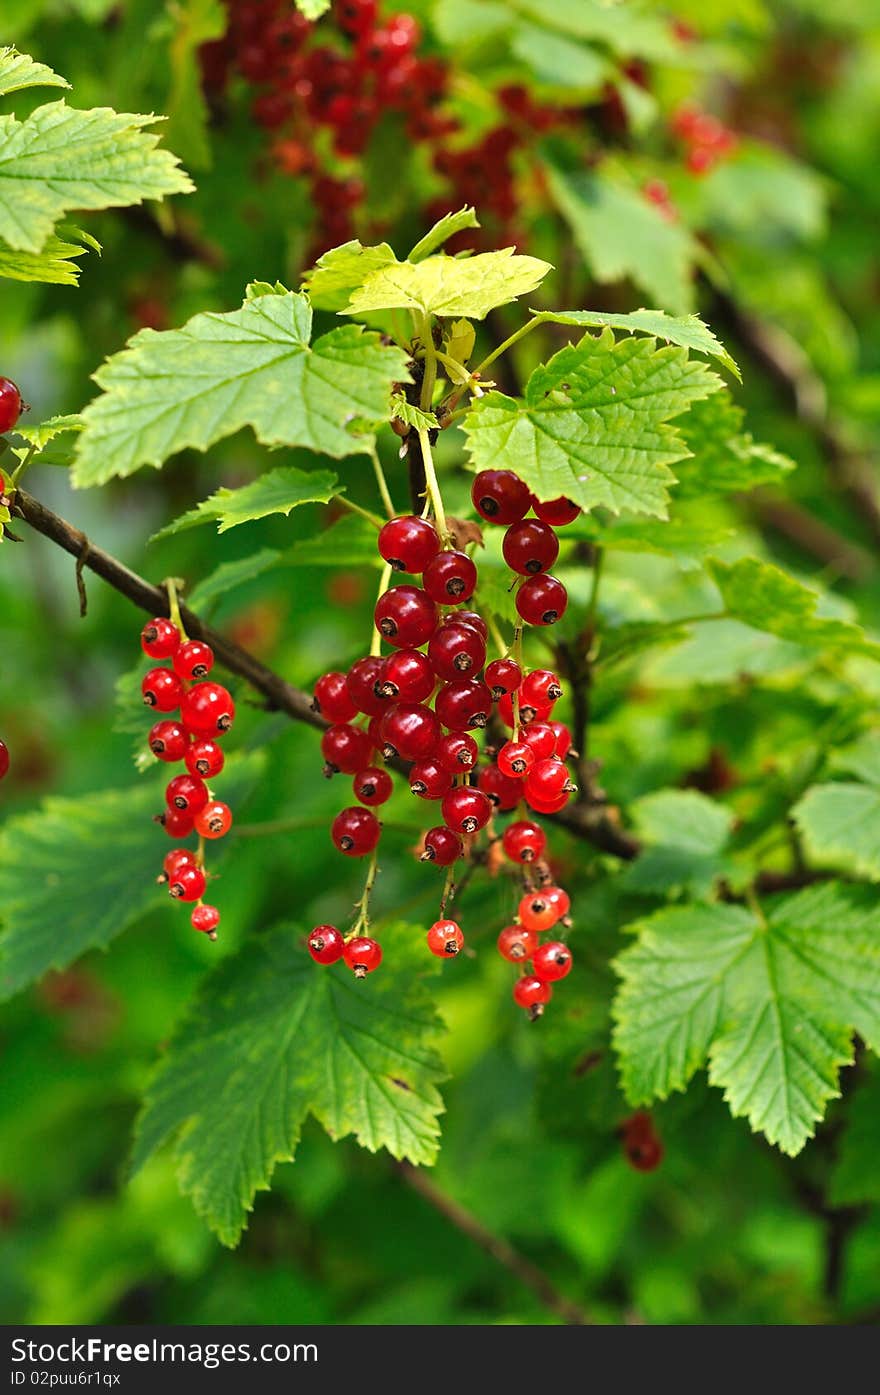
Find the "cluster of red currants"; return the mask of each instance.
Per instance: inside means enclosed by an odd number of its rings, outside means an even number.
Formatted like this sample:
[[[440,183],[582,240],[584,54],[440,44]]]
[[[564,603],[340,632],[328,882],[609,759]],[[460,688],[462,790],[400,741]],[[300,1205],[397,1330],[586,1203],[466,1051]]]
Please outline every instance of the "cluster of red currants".
[[[390,571],[419,577],[422,585],[393,584],[380,595],[374,611],[375,639],[371,655],[356,660],[348,671],[324,673],[314,688],[314,707],[330,724],[321,737],[326,775],[348,774],[358,803],[342,810],[332,822],[331,837],[338,850],[351,858],[374,854],[382,831],[375,809],[386,802],[394,789],[388,762],[404,770],[413,795],[439,804],[441,819],[422,836],[420,859],[448,869],[471,850],[473,841],[497,814],[527,806],[539,815],[560,812],[574,790],[565,760],[571,750],[571,732],[551,715],[563,689],[555,673],[545,668],[524,672],[521,655],[522,625],[517,626],[511,649],[487,663],[488,626],[480,614],[465,607],[477,588],[478,568],[469,553],[447,546],[430,520],[409,515],[392,519],[379,532],[378,548]],[[566,611],[565,585],[548,573],[560,550],[555,528],[571,522],[581,510],[566,499],[540,503],[513,471],[482,471],[473,482],[472,501],[483,519],[506,527],[502,553],[515,578],[517,611],[524,623],[550,626]],[[551,995],[550,983],[568,972],[571,956],[562,944],[538,947],[537,935],[567,915],[568,899],[558,887],[525,896],[519,907],[523,953],[506,955],[513,962],[531,960],[534,972],[516,986],[515,998],[522,1007],[539,1010]],[[365,923],[363,913],[348,939],[332,926],[317,926],[308,943],[313,959],[325,965],[343,958],[360,978],[380,964],[381,950],[376,941],[360,932]],[[524,865],[541,857],[545,845],[543,830],[522,818],[505,831],[502,845],[511,862]],[[465,940],[457,923],[441,918],[428,931],[428,948],[442,958],[459,953]],[[492,723],[511,732],[481,753],[473,733],[485,730]],[[381,653],[382,640],[393,652]]]
[[[0,434],[6,433],[14,428],[22,412],[25,408],[18,387],[8,378],[0,377]]]
[[[177,847],[165,856],[159,882],[167,885],[172,898],[193,904],[191,924],[214,940],[221,915],[216,907],[202,903],[207,884],[203,841],[222,838],[232,826],[232,814],[227,804],[215,799],[206,782],[222,772],[225,757],[218,741],[230,731],[235,715],[234,701],[225,686],[206,680],[215,660],[209,644],[187,638],[172,620],[157,616],[144,627],[141,636],[141,648],[151,660],[171,660],[171,666],[153,666],[143,678],[141,687],[144,704],[165,715],[151,728],[148,739],[150,750],[159,760],[171,764],[184,763],[186,772],[175,775],[166,787],[166,808],[156,819],[172,839],[184,839],[194,832],[200,837],[197,851]]]
[[[716,117],[694,104],[682,105],[673,115],[670,122],[670,128],[675,136],[681,141],[687,152],[685,162],[688,169],[695,175],[706,175],[718,164],[735,153],[739,142],[737,134],[725,125]]]

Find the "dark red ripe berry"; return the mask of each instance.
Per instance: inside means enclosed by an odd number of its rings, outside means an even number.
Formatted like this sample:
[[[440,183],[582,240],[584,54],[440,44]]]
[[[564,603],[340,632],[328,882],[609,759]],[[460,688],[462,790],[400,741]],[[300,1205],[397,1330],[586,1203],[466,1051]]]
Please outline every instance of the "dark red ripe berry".
[[[214,654],[210,646],[198,640],[189,640],[179,645],[173,656],[174,670],[183,681],[199,680],[207,676],[214,664]]]
[[[195,817],[195,828],[199,835],[208,839],[215,839],[225,836],[232,825],[233,819],[231,811],[225,803],[215,800],[210,800]]]
[[[384,698],[412,703],[422,703],[433,693],[437,681],[429,657],[416,649],[404,648],[397,651],[384,660],[381,676],[378,680],[379,692]]]
[[[484,666],[486,655],[486,645],[484,640],[472,627],[453,618],[438,626],[430,640],[428,648],[428,657],[438,678],[449,681],[469,673],[478,673]]]
[[[396,648],[421,646],[429,639],[436,626],[437,616],[435,603],[428,591],[410,585],[400,585],[389,589],[376,604],[374,616],[376,626],[382,635]]]
[[[518,963],[531,958],[538,946],[539,940],[536,932],[530,931],[521,926],[515,925],[504,928],[499,935],[497,943],[500,954],[510,962]]]
[[[346,682],[348,695],[357,711],[369,716],[380,716],[388,709],[389,699],[380,694],[379,689],[385,661],[376,655],[357,660],[350,668]]]
[[[447,618],[468,625],[479,633],[484,641],[488,641],[488,626],[483,617],[477,612],[461,609],[457,609],[449,614]]]
[[[473,595],[477,579],[477,569],[471,558],[465,553],[457,551],[445,551],[438,554],[426,568],[422,578],[425,590],[433,600],[440,604],[448,605],[467,600]]]
[[[396,570],[420,575],[440,549],[440,541],[434,526],[426,520],[413,516],[406,516],[391,520],[382,527],[378,539],[378,549],[384,560]]]
[[[349,724],[338,724],[328,728],[322,735],[321,748],[329,773],[340,772],[353,775],[370,764],[372,753],[372,744],[366,732],[359,728]]]
[[[531,747],[522,742],[509,741],[500,749],[497,759],[498,767],[502,774],[512,779],[522,779],[535,762],[535,755]]]
[[[349,694],[346,675],[337,671],[332,671],[321,676],[317,681],[314,689],[313,708],[332,723],[348,722],[357,714],[358,710]]]
[[[552,801],[564,793],[569,793],[573,790],[566,765],[555,757],[536,761],[525,778],[525,794],[527,799],[535,798],[542,802]]]
[[[511,694],[519,689],[522,681],[522,671],[519,665],[514,660],[503,658],[492,662],[487,665],[484,676],[495,700],[502,698],[504,694]]]
[[[492,523],[508,526],[522,519],[530,507],[531,497],[529,489],[517,475],[508,470],[487,470],[477,474],[472,485],[471,495],[474,506],[481,517]]]
[[[532,498],[532,507],[537,517],[542,521],[554,527],[566,526],[575,520],[581,513],[581,507],[563,496],[544,502]]]
[[[445,822],[453,831],[470,835],[478,831],[486,825],[492,813],[492,802],[482,790],[465,787],[454,787],[443,798],[441,809]]]
[[[556,886],[542,887],[542,895],[549,900],[556,910],[560,919],[567,915],[571,905],[571,901],[569,895],[563,888]]]
[[[335,13],[341,28],[347,33],[357,38],[367,35],[375,26],[378,8],[377,0],[336,0]]]
[[[453,774],[460,774],[473,768],[476,764],[479,752],[475,739],[465,732],[453,732],[439,740],[433,754],[438,764]]]
[[[230,730],[235,716],[235,705],[229,691],[221,685],[213,682],[205,682],[196,685],[184,694],[181,700],[181,715],[185,726],[197,737],[219,737]]]
[[[521,733],[521,740],[532,749],[537,761],[552,757],[556,749],[556,737],[553,727],[548,723],[536,720],[528,724]]]
[[[433,862],[440,867],[448,867],[461,856],[463,849],[462,840],[458,834],[445,826],[438,826],[428,831],[424,837],[424,851],[419,859],[424,862]]]
[[[405,760],[417,761],[425,758],[432,752],[441,735],[438,718],[432,710],[424,705],[399,703],[390,708],[382,720],[381,731],[384,743],[383,752],[387,759],[396,755]]]
[[[528,704],[538,708],[551,704],[561,697],[563,691],[557,675],[550,670],[538,669],[528,674],[523,681],[520,691],[520,702]]]
[[[344,937],[338,929],[331,925],[319,925],[313,929],[309,937],[308,944],[309,953],[315,962],[322,965],[328,965],[337,962],[343,955],[345,947]]]
[[[548,571],[556,561],[559,551],[559,542],[552,528],[539,520],[528,519],[512,525],[507,531],[503,540],[503,556],[509,567],[515,572],[526,575],[532,575]]]
[[[148,743],[151,751],[161,760],[167,762],[176,762],[183,759],[188,749],[188,737],[185,729],[180,722],[172,720],[164,720],[155,724],[149,732]]]
[[[552,988],[550,984],[542,981],[533,975],[528,975],[516,981],[513,990],[513,998],[517,1005],[529,1011],[529,1015],[534,1019],[541,1015],[546,1004],[552,997]]]
[[[5,743],[0,740],[0,779],[4,778],[8,772],[10,763],[9,751]]]
[[[209,905],[203,904],[194,907],[191,916],[191,924],[195,930],[208,934],[211,939],[216,939],[216,928],[221,920],[219,909]]]
[[[410,788],[413,794],[429,800],[441,798],[452,786],[453,776],[451,772],[442,766],[434,758],[430,758],[414,763],[410,771]]]
[[[157,820],[162,826],[169,837],[177,839],[186,837],[194,830],[194,816],[188,811],[166,807],[162,814],[157,816]]]
[[[354,972],[356,978],[360,979],[376,969],[380,965],[382,958],[382,951],[380,945],[370,937],[358,936],[348,941],[345,945],[343,955],[345,964]]]
[[[147,673],[142,681],[141,689],[145,705],[162,712],[172,712],[180,706],[184,693],[181,681],[169,668],[153,668]]]
[[[434,923],[427,932],[427,943],[431,953],[441,958],[447,958],[457,956],[464,944],[464,935],[456,922],[444,919]]]
[[[558,721],[553,721],[550,724],[556,736],[556,743],[555,754],[562,760],[566,759],[572,748],[572,735],[570,730],[566,724]]]
[[[214,777],[222,771],[225,762],[225,758],[222,750],[218,743],[208,738],[204,738],[192,742],[186,749],[184,758],[187,769],[191,775],[197,776],[202,779],[206,779]]]
[[[567,946],[558,940],[542,944],[532,956],[534,975],[545,982],[555,982],[567,976],[572,966],[572,955]]]
[[[16,425],[22,410],[22,399],[18,388],[12,381],[4,377],[0,377],[0,434],[10,431]]]
[[[435,712],[442,725],[453,731],[464,731],[470,728],[483,728],[487,725],[492,707],[491,692],[483,682],[477,680],[461,679],[444,684],[438,692],[435,701]]]
[[[379,841],[381,826],[378,820],[371,810],[354,806],[343,810],[336,816],[331,827],[331,837],[337,849],[347,855],[354,857],[362,857],[372,852]]]
[[[559,917],[556,909],[548,898],[541,892],[527,894],[521,900],[518,907],[518,917],[521,924],[528,930],[540,933],[553,927],[557,922]]]
[[[387,771],[379,767],[367,767],[356,774],[353,781],[353,791],[357,799],[363,804],[370,806],[377,806],[385,803],[393,792],[393,781]]]
[[[478,787],[490,800],[493,806],[503,812],[507,812],[515,808],[523,796],[522,778],[511,778],[503,774],[496,764],[483,766],[478,775]]]
[[[563,584],[557,579],[548,575],[541,574],[528,578],[519,588],[516,595],[516,608],[521,618],[531,625],[544,626],[554,624],[564,615],[568,601],[567,592]]]
[[[182,640],[177,626],[169,619],[162,617],[156,617],[145,625],[141,633],[141,647],[147,656],[156,659],[165,659],[173,657]]]
[[[186,863],[177,868],[174,875],[169,884],[169,893],[173,898],[187,902],[198,901],[202,896],[206,888],[206,878],[203,869],[194,863]]]
[[[546,847],[546,835],[540,826],[530,821],[522,820],[510,824],[504,832],[502,841],[504,850],[508,858],[515,863],[529,863],[541,857]]]
[[[166,788],[166,802],[168,807],[189,812],[193,818],[206,806],[209,797],[207,788],[201,779],[186,774],[174,777]]]

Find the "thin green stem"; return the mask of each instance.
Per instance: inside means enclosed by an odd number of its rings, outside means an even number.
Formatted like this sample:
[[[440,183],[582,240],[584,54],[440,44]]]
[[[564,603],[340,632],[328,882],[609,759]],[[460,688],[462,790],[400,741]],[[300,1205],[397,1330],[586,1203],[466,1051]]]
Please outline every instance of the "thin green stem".
[[[383,569],[378,590],[377,601],[382,597],[388,588],[392,573],[392,568],[389,562]],[[378,628],[374,623],[370,654],[371,658],[379,655],[381,651],[382,635]]]
[[[384,471],[375,444],[370,453],[378,488],[383,505],[389,518],[395,517],[395,511]]]
[[[512,654],[515,661],[519,666],[521,671],[523,670],[523,626],[516,625],[512,647]],[[514,691],[512,700],[514,723],[514,741],[520,741],[520,702],[519,687]]]
[[[350,500],[345,496],[340,494],[334,496],[334,500],[344,508],[364,518],[374,527],[378,530],[383,526],[383,520],[375,514]]]
[[[172,622],[176,625],[182,640],[186,641],[188,637],[181,617],[178,593],[178,589],[183,587],[183,582],[178,578],[167,578],[164,584],[168,595],[169,615]]]
[[[499,657],[504,658],[509,651],[510,646],[506,645],[496,622],[490,614],[486,616],[486,622],[494,644],[498,651]]]
[[[37,445],[31,445],[26,454],[22,459],[9,478],[9,483],[10,491],[14,490],[18,482],[31,463],[37,451]]]
[[[423,412],[432,412],[434,391],[437,371],[437,357],[433,339],[430,315],[426,314],[421,317],[419,332],[425,356],[425,366],[420,396],[420,407]]]
[[[518,330],[511,335],[492,351],[473,371],[473,376],[482,376],[486,368],[507,351],[517,342],[523,338],[538,326],[547,322],[547,316],[540,312]]]
[[[482,387],[471,372],[450,355],[437,349],[436,357],[447,369],[450,375],[463,386],[468,388],[477,396],[484,395]]]
[[[428,431],[420,427],[418,434],[424,464],[428,498],[434,513],[436,525],[442,542],[446,543],[450,535],[446,519],[442,497],[433,460]]]
[[[371,895],[375,882],[378,870],[378,853],[374,850],[371,856],[362,895],[355,905],[357,916],[351,931],[351,936],[356,936],[370,929],[370,917],[369,912]]]

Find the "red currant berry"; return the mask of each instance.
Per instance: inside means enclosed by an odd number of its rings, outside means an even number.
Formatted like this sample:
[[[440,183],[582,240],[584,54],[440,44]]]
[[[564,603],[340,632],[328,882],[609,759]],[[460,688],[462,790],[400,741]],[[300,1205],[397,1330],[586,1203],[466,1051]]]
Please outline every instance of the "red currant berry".
[[[465,553],[458,551],[445,551],[438,554],[426,568],[423,577],[423,583],[426,591],[433,601],[446,605],[468,600],[473,594],[477,580],[477,569],[471,558]]]
[[[569,754],[572,747],[572,735],[570,730],[566,724],[558,721],[552,721],[550,724],[556,736],[556,741],[555,754],[560,759],[565,760]]]
[[[371,32],[375,27],[378,8],[377,0],[336,0],[335,13],[341,29],[355,38],[359,38]]]
[[[436,626],[437,616],[435,603],[428,591],[413,586],[401,585],[389,589],[377,602],[374,615],[376,627],[387,641],[397,648],[421,646],[429,639]]]
[[[379,767],[367,767],[356,774],[353,781],[353,791],[357,799],[363,804],[369,806],[378,806],[386,802],[393,792],[393,780],[387,771]]]
[[[569,895],[563,888],[556,886],[549,886],[542,888],[542,895],[549,900],[556,910],[560,920],[568,914],[571,905],[571,901]]]
[[[486,825],[492,813],[492,802],[482,790],[461,786],[450,789],[443,798],[441,809],[445,822],[453,831],[470,835],[478,831]]]
[[[463,674],[480,671],[485,663],[486,653],[485,641],[473,628],[453,618],[438,626],[431,638],[428,647],[428,657],[436,675],[443,680],[455,680]]]
[[[438,763],[434,757],[414,763],[410,771],[410,788],[413,794],[429,800],[441,798],[452,786],[453,774]]]
[[[194,829],[194,818],[190,812],[167,807],[161,815],[156,816],[156,821],[160,823],[169,837],[176,839],[187,837]]]
[[[225,803],[211,799],[195,817],[195,831],[202,837],[209,839],[217,839],[223,837],[229,831],[233,821],[232,812]]]
[[[186,727],[197,737],[218,737],[227,733],[233,724],[235,713],[235,705],[231,696],[226,688],[216,682],[205,682],[196,685],[184,694],[181,700],[181,716]]]
[[[540,708],[553,703],[561,697],[563,691],[558,678],[551,670],[539,669],[528,674],[523,681],[520,691],[520,702],[528,704],[536,708]]]
[[[524,575],[532,575],[545,572],[555,563],[559,552],[559,541],[552,528],[538,520],[524,520],[511,526],[505,534],[502,548],[504,559],[511,570]]]
[[[339,772],[352,775],[370,764],[372,753],[372,744],[366,732],[359,728],[349,724],[339,724],[329,727],[323,734],[321,740],[321,750],[326,763],[325,773],[331,774]]]
[[[553,799],[541,799],[533,795],[527,797],[530,808],[534,813],[545,815],[551,815],[559,812],[566,806],[571,796],[569,791],[565,791]]]
[[[523,701],[520,694],[518,706],[520,727],[525,728],[537,722],[546,722],[550,715],[552,709],[550,704],[544,704],[540,708]],[[514,727],[515,723],[515,714],[512,694],[504,694],[498,701],[498,712],[501,719],[507,726]]]
[[[155,724],[149,732],[148,743],[151,751],[161,760],[167,762],[177,762],[184,758],[188,748],[188,736],[182,724],[173,720],[164,720]]]
[[[444,919],[434,923],[427,932],[427,944],[431,953],[440,958],[447,958],[457,956],[464,944],[464,935],[456,922]]]
[[[208,738],[203,738],[193,742],[187,747],[184,757],[186,766],[189,773],[202,779],[206,779],[214,777],[220,773],[224,767],[225,759],[222,749],[216,742]]]
[[[381,826],[375,815],[368,809],[354,806],[342,810],[333,821],[331,828],[331,836],[334,844],[338,850],[349,856],[362,857],[372,852],[379,841]]]
[[[518,690],[522,681],[522,671],[519,665],[514,660],[502,658],[488,664],[485,671],[485,680],[491,691],[494,700],[499,700],[506,694],[511,694]]]
[[[485,684],[479,680],[461,679],[444,684],[439,690],[435,700],[435,712],[441,724],[452,731],[464,731],[470,728],[482,729],[487,725],[492,708],[491,692]]]
[[[421,703],[432,695],[436,682],[435,674],[428,656],[416,649],[399,649],[385,660],[381,675],[378,680],[378,690],[383,698],[411,703]]]
[[[366,730],[371,746],[376,750],[381,751],[384,743],[381,734],[381,726],[384,712],[382,716],[374,716],[370,718]]]
[[[382,951],[380,946],[372,937],[358,936],[351,939],[345,944],[343,955],[345,964],[354,972],[356,978],[361,979],[380,966],[382,958]]]
[[[357,660],[350,668],[346,682],[348,695],[357,711],[369,716],[381,716],[389,707],[389,698],[380,694],[379,687],[382,679],[385,661],[377,655]]]
[[[165,659],[173,657],[182,640],[177,626],[169,619],[162,617],[156,617],[145,625],[141,633],[141,646],[144,653],[154,659]]]
[[[187,774],[173,777],[166,788],[166,802],[168,807],[187,812],[194,818],[207,803],[209,796],[207,788],[202,780]]]
[[[542,981],[533,975],[528,975],[516,981],[513,990],[513,997],[516,1004],[521,1007],[528,1010],[530,1017],[534,1020],[542,1014],[544,1006],[552,999],[552,988],[550,984]]]
[[[621,1129],[624,1153],[628,1162],[635,1170],[646,1172],[656,1170],[665,1154],[662,1142],[655,1132],[653,1121],[650,1115],[643,1111],[638,1111],[625,1121]]]
[[[498,768],[505,777],[521,780],[535,763],[535,755],[531,747],[523,742],[508,741],[499,751],[497,759]]]
[[[178,867],[169,883],[169,893],[173,898],[187,902],[192,902],[200,900],[206,888],[206,878],[203,869],[194,863],[187,863]]]
[[[23,407],[21,396],[18,388],[12,381],[4,377],[0,377],[0,435],[14,429]]]
[[[188,640],[180,645],[173,655],[173,667],[179,677],[185,681],[193,681],[205,678],[214,665],[214,654],[210,646],[198,640]]]
[[[447,618],[469,626],[476,631],[484,641],[488,642],[488,625],[481,615],[473,611],[461,609],[456,609],[448,614]]]
[[[541,857],[546,847],[546,836],[542,828],[533,822],[521,819],[509,825],[505,830],[502,841],[505,854],[514,863],[529,863]]]
[[[549,501],[539,501],[532,497],[532,507],[538,519],[554,527],[566,526],[575,520],[581,513],[581,507],[563,496]]]
[[[513,925],[505,928],[499,935],[497,943],[500,954],[509,961],[516,963],[530,959],[538,947],[539,941],[537,933],[518,925]]]
[[[433,754],[438,764],[455,775],[471,769],[476,765],[479,753],[477,745],[473,738],[465,732],[453,732],[439,740]]]
[[[144,704],[162,712],[171,712],[180,707],[184,692],[180,679],[168,668],[152,668],[143,678],[141,688]]]
[[[478,774],[477,786],[490,800],[494,808],[504,812],[514,809],[523,796],[523,788],[522,779],[511,778],[503,774],[495,763],[483,767]]]
[[[551,941],[540,946],[533,955],[533,971],[536,977],[545,982],[555,982],[567,976],[572,967],[572,955],[567,946],[560,941]]]
[[[546,626],[554,624],[564,615],[568,601],[567,592],[563,584],[557,579],[549,575],[541,574],[528,578],[517,590],[515,603],[518,614],[529,624],[537,626]]]
[[[471,495],[474,506],[481,517],[490,522],[508,526],[521,520],[529,509],[531,501],[530,490],[517,475],[507,470],[486,470],[477,474],[472,485]]]
[[[520,739],[533,750],[537,762],[551,757],[555,754],[556,740],[554,730],[550,724],[537,720],[528,724],[522,732]]]
[[[8,772],[10,763],[9,751],[5,743],[0,740],[0,779],[4,778]]]
[[[386,758],[398,756],[405,760],[417,761],[425,758],[432,753],[441,735],[440,724],[434,712],[425,705],[399,703],[390,708],[382,720],[381,731],[384,743],[383,752]]]
[[[541,892],[526,894],[521,900],[518,907],[518,918],[521,924],[528,930],[540,933],[553,927],[559,919],[556,909],[548,898]]]
[[[420,575],[440,550],[440,541],[434,526],[426,520],[413,516],[406,516],[391,520],[382,527],[378,539],[378,549],[384,560],[390,563],[394,570]]]
[[[312,708],[332,723],[342,723],[350,721],[356,715],[358,710],[349,694],[346,675],[337,671],[332,671],[321,676],[315,684]]]
[[[525,778],[525,794],[527,799],[535,798],[543,802],[554,800],[564,793],[571,793],[573,788],[566,765],[555,757],[536,761]]]
[[[160,883],[172,880],[178,870],[184,866],[191,864],[197,865],[194,853],[188,849],[176,848],[169,851],[163,859],[163,874],[159,879]]]
[[[420,856],[421,862],[433,862],[440,867],[448,867],[462,855],[463,849],[462,841],[459,835],[445,826],[438,826],[428,831],[424,837],[424,850]]]
[[[345,945],[344,937],[338,929],[331,925],[318,925],[312,931],[308,940],[308,947],[310,955],[315,962],[322,965],[329,965],[335,963],[343,956]]]
[[[212,906],[205,904],[194,906],[191,915],[191,924],[195,930],[208,934],[209,938],[216,939],[216,928],[219,924],[221,919],[219,910]]]

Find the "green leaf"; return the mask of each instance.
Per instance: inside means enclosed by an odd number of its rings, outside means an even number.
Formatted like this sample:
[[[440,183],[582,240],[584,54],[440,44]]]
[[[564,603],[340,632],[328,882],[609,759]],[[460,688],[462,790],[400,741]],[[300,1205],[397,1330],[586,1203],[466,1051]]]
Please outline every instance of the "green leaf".
[[[684,516],[676,514],[667,520],[661,530],[651,519],[621,519],[602,526],[593,515],[583,515],[566,529],[566,536],[573,538],[586,537],[598,545],[612,550],[674,557],[680,565],[689,569],[698,566],[707,553],[735,534],[734,528],[697,512]]]
[[[350,569],[366,567],[379,569],[383,565],[376,546],[376,530],[367,520],[357,515],[347,513],[331,527],[312,537],[296,542],[290,550],[284,553],[284,566],[323,567]]]
[[[153,536],[153,540],[172,535],[207,522],[217,521],[219,534],[234,527],[275,514],[289,515],[292,509],[307,503],[327,503],[339,490],[337,477],[329,471],[302,471],[295,467],[281,467],[262,475],[248,485],[235,489],[221,487],[213,495],[166,526]]]
[[[14,47],[0,48],[0,97],[19,90],[36,86],[69,88],[70,84],[47,66],[32,59],[29,55],[18,52]]]
[[[627,892],[707,899],[713,895],[720,880],[734,876],[736,867],[724,853],[734,820],[731,811],[696,790],[660,790],[635,801],[631,807],[636,832],[646,846],[638,858],[621,875],[621,885]]]
[[[686,642],[691,631],[672,622],[635,621],[614,627],[605,628],[601,634],[598,655],[598,664],[605,670],[615,664],[626,661],[640,654],[646,649],[658,647],[670,647]]]
[[[32,425],[19,422],[15,428],[15,434],[42,451],[44,447],[61,434],[76,433],[83,429],[83,422],[80,414],[67,414],[53,417],[42,423]]]
[[[615,1037],[624,1089],[631,1104],[643,1104],[685,1088],[694,1073],[708,1061],[710,1082],[722,1088],[733,1115],[747,1117],[752,1127],[790,1155],[799,1152],[838,1089],[838,1068],[852,1060],[852,1033],[855,1029],[876,1051],[880,1040],[880,914],[875,895],[863,888],[827,883],[775,901],[765,922],[746,909],[725,904],[664,910],[638,925],[638,941],[615,961],[622,983],[615,1005]]]
[[[558,0],[513,0],[515,11],[575,37],[603,44],[622,56],[638,56],[664,62],[680,62],[681,52],[665,16],[652,12],[651,7],[634,2],[623,5],[609,5],[603,0],[579,0],[577,5],[561,6]]]
[[[805,647],[863,655],[880,661],[880,643],[869,640],[859,625],[842,619],[821,617],[815,614],[821,597],[776,566],[753,558],[745,558],[731,565],[714,558],[709,564],[709,570],[719,588],[727,612],[734,618],[754,628]]]
[[[610,76],[610,68],[607,58],[594,49],[535,25],[523,23],[514,30],[511,45],[512,53],[528,67],[539,81],[582,94],[596,92]]]
[[[830,763],[834,770],[856,775],[861,779],[880,788],[880,730],[870,730],[863,733],[856,741],[833,752]]]
[[[683,441],[670,419],[683,413],[692,402],[717,390],[721,384],[716,375],[679,348],[656,349],[652,340],[632,338],[617,342],[609,329],[596,338],[587,333],[579,343],[563,349],[530,376],[523,401],[492,392],[476,401],[464,421],[473,468],[513,468],[541,499],[565,495],[587,510],[601,504],[616,513],[623,509],[665,517],[673,475],[668,466],[687,454]]]
[[[249,424],[264,445],[300,445],[337,458],[370,450],[371,437],[356,438],[349,429],[352,419],[386,420],[391,385],[409,379],[402,351],[381,344],[378,336],[355,325],[340,326],[310,344],[312,311],[304,294],[262,293],[231,314],[200,313],[180,329],[163,332],[144,329],[96,372],[95,379],[104,392],[83,411],[86,427],[78,446],[74,483],[80,487],[99,484],[115,476],[127,476],[145,464],[159,467],[168,457],[187,447],[202,450]]]
[[[227,14],[220,0],[178,0],[173,9],[174,32],[171,38],[169,55],[170,88],[165,108],[168,117],[167,142],[194,168],[207,168],[211,162],[211,152],[207,129],[208,109],[203,90],[199,50],[201,45],[225,34]]]
[[[314,308],[337,312],[347,305],[353,292],[363,285],[371,274],[397,262],[393,250],[387,243],[366,247],[356,240],[352,240],[323,254],[318,260],[315,267],[304,275],[304,287]]]
[[[332,0],[295,0],[296,6],[306,18],[313,21],[318,19],[330,9]]]
[[[268,1187],[276,1164],[294,1157],[303,1123],[312,1114],[335,1139],[351,1134],[370,1152],[385,1147],[393,1156],[424,1165],[435,1159],[442,1102],[437,1088],[444,1071],[434,1045],[440,1025],[424,977],[413,971],[406,952],[398,963],[397,953],[415,933],[411,926],[382,931],[387,959],[380,972],[360,983],[343,967],[317,971],[304,949],[302,927],[284,926],[250,941],[242,953],[211,976],[170,1043],[147,1094],[137,1133],[133,1162],[136,1169],[171,1135],[177,1135],[175,1148],[180,1186],[224,1244],[235,1245],[257,1192]]]
[[[436,415],[432,412],[425,412],[416,406],[408,402],[403,393],[399,392],[393,394],[391,400],[391,414],[393,418],[399,420],[416,429],[437,430],[439,426]]]
[[[590,311],[539,312],[543,321],[587,327],[606,327],[632,333],[642,333],[662,339],[669,343],[716,358],[741,381],[741,375],[738,365],[720,341],[698,315],[675,317],[658,310],[641,309],[627,314],[614,314]]]
[[[511,247],[459,259],[439,253],[417,263],[395,262],[370,273],[351,296],[342,313],[355,315],[373,311],[398,308],[444,317],[463,316],[472,319],[483,319],[488,312],[534,290],[552,268],[550,264],[532,257],[519,255]]]
[[[187,603],[194,611],[198,612],[232,590],[274,568],[284,555],[276,549],[265,548],[245,557],[221,564],[197,585],[185,599]]]
[[[835,1148],[836,1158],[830,1182],[830,1200],[834,1206],[846,1206],[880,1202],[880,1170],[877,1166],[877,1160],[880,1155],[880,1076],[875,1069],[866,1081],[860,1083],[848,1101],[845,1127]]]
[[[820,866],[827,866],[875,881],[880,881],[880,787],[850,782],[836,782],[813,786],[792,809],[792,817],[802,837],[805,851],[811,862]]]
[[[680,224],[668,222],[661,213],[639,190],[601,173],[584,171],[566,174],[551,164],[546,169],[551,194],[558,208],[570,226],[574,239],[596,281],[603,285],[629,279],[657,304],[680,316],[691,312],[695,296],[690,273],[698,251],[689,233]]]
[[[682,423],[681,430],[691,455],[676,471],[679,482],[675,497],[702,499],[707,495],[747,491],[764,484],[779,484],[795,467],[795,462],[772,447],[755,443],[750,434],[742,430],[744,414],[726,390],[696,404]]]
[[[143,130],[156,121],[156,117],[116,113],[104,107],[81,112],[60,101],[39,107],[21,123],[13,115],[0,116],[0,236],[12,249],[40,253],[58,220],[70,210],[92,210],[139,204],[145,199],[161,199],[171,194],[192,192],[193,185],[173,154],[158,147],[158,137]]]
[[[81,269],[72,262],[85,254],[86,248],[80,244],[62,239],[52,233],[39,253],[14,250],[0,240],[0,277],[20,281],[67,285],[77,285]]]
[[[416,263],[425,259],[443,245],[447,240],[460,231],[480,226],[473,207],[467,206],[456,212],[444,215],[413,248],[406,259],[411,263]]]

